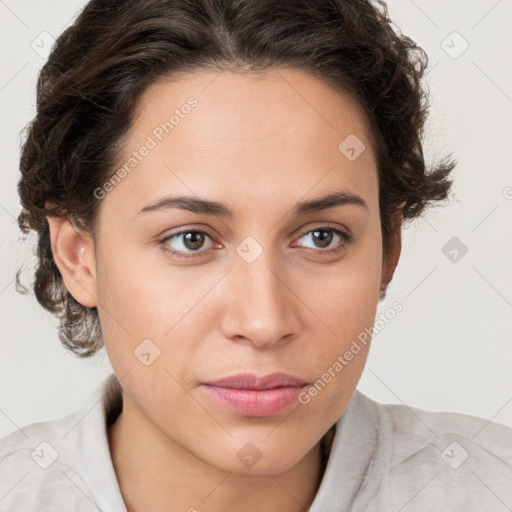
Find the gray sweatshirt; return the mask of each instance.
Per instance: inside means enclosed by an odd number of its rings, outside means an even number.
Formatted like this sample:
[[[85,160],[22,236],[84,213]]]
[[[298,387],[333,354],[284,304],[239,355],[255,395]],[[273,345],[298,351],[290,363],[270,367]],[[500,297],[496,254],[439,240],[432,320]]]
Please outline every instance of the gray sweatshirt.
[[[347,408],[336,424],[335,434],[326,469],[317,494],[309,510],[313,512],[377,512],[512,511],[512,430],[504,426],[471,416],[452,413],[434,413],[399,405],[384,405],[373,401],[356,390]],[[28,425],[0,439],[0,512],[55,512],[60,511],[87,512],[127,512],[111,459],[106,425],[115,419],[121,408],[122,397],[116,377],[112,374],[99,385],[80,409],[62,418]],[[200,512],[205,507],[198,504],[196,508]]]

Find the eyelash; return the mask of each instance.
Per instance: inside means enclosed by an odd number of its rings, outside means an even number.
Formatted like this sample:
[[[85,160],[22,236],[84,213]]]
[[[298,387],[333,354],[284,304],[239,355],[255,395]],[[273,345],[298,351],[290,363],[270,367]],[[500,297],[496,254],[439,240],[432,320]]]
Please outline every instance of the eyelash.
[[[173,233],[159,240],[158,243],[164,252],[180,258],[187,259],[194,258],[200,256],[203,252],[195,252],[187,253],[170,249],[166,242],[185,233],[200,233],[212,238],[207,232],[200,230],[188,229],[186,230],[181,230],[175,233]],[[299,239],[315,231],[330,231],[335,233],[343,240],[342,244],[336,247],[328,249],[319,249],[315,251],[329,255],[341,251],[344,247],[344,245],[350,243],[352,239],[352,236],[330,225],[323,225],[325,226],[316,227],[304,232],[299,238]]]

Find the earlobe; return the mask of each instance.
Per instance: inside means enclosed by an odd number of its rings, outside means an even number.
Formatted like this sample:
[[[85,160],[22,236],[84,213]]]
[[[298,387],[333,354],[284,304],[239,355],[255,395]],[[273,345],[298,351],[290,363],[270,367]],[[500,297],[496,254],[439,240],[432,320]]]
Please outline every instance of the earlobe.
[[[87,307],[97,307],[96,280],[96,272],[94,248],[94,242],[92,237],[82,232],[65,216],[46,216],[49,226],[51,246],[54,260],[62,276],[65,286],[77,302]]]

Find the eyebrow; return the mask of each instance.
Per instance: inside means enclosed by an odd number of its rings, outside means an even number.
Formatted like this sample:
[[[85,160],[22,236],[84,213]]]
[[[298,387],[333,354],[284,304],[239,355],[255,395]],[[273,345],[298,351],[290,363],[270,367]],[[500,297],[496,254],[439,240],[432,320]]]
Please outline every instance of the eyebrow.
[[[175,208],[190,211],[194,213],[232,218],[235,214],[227,206],[219,202],[202,199],[191,196],[167,196],[143,207],[136,215]],[[297,203],[294,208],[292,213],[296,216],[300,216],[338,206],[351,205],[356,205],[368,210],[368,205],[361,197],[346,191],[337,191],[316,199]]]

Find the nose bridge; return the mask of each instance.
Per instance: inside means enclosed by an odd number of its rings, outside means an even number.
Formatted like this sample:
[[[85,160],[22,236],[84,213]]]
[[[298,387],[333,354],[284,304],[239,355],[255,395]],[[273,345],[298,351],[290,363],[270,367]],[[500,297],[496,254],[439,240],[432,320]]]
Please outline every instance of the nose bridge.
[[[269,346],[278,342],[286,336],[297,332],[298,320],[294,315],[293,293],[289,290],[283,271],[271,249],[261,247],[259,255],[253,260],[246,255],[258,249],[248,241],[248,246],[244,246],[244,242],[238,247],[235,262],[235,268],[231,276],[232,281],[231,285],[235,291],[227,313],[229,319],[225,334],[230,337],[244,337],[257,346]],[[244,253],[244,249],[250,249]]]

